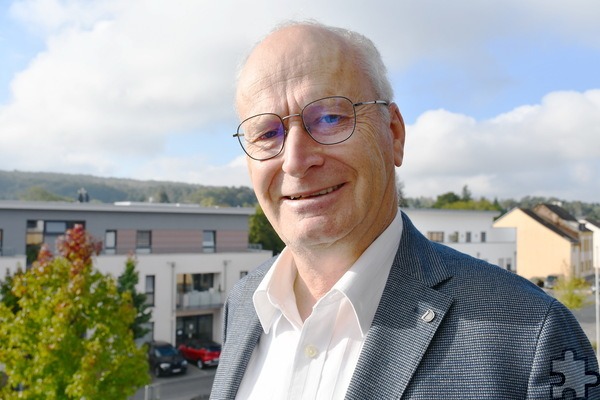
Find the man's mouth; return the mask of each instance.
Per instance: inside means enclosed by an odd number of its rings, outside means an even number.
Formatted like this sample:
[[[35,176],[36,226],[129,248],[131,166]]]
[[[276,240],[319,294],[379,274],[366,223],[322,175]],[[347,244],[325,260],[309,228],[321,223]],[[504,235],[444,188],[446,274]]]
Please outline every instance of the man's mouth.
[[[306,195],[292,196],[287,197],[291,200],[296,200],[303,199],[320,196],[328,194],[339,189],[342,185],[340,184],[320,191],[318,192]]]

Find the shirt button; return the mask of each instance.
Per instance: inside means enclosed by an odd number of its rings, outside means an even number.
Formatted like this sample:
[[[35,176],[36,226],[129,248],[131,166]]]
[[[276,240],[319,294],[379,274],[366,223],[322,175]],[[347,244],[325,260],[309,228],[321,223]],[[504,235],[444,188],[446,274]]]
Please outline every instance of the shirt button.
[[[307,345],[304,350],[305,355],[309,358],[313,359],[313,358],[317,357],[318,353],[319,353],[317,348],[315,346],[311,345]]]

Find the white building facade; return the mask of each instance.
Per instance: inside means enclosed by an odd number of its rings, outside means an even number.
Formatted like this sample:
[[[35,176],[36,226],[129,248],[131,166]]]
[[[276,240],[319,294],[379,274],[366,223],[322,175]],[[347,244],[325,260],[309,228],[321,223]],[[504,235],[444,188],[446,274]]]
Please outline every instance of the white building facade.
[[[457,210],[441,209],[409,209],[402,209],[409,217],[417,229],[431,240],[442,243],[459,251],[499,266],[510,271],[515,271],[516,249],[516,234],[514,228],[493,228],[493,222],[501,213],[496,211]]]
[[[222,309],[227,293],[240,278],[272,256],[272,252],[251,249],[248,242],[248,218],[256,211],[252,208],[208,208],[189,205],[134,203],[108,204],[0,201],[0,280],[7,272],[14,273],[18,267],[25,269],[34,260],[41,243],[47,243],[52,250],[56,238],[76,224],[82,224],[88,233],[103,242],[103,251],[95,260],[95,265],[100,271],[117,277],[123,273],[127,257],[136,257],[139,280],[136,290],[146,294],[152,313],[149,336],[142,340],[163,340],[176,344],[193,337],[222,342]]]
[[[0,280],[7,270],[13,274],[17,267],[26,268],[34,260],[41,243],[53,245],[57,237],[76,224],[82,224],[88,233],[103,242],[103,251],[95,260],[96,268],[117,278],[123,272],[127,258],[132,255],[136,257],[139,276],[137,291],[146,294],[148,303],[152,308],[151,333],[143,340],[156,339],[177,344],[192,336],[222,342],[222,307],[228,292],[239,279],[272,256],[271,252],[251,249],[248,240],[248,219],[256,211],[252,208],[208,208],[190,205],[139,203],[108,204],[0,201]],[[500,212],[430,209],[403,209],[420,231],[430,239],[512,271],[514,266],[516,244],[514,229],[493,228],[492,223]]]

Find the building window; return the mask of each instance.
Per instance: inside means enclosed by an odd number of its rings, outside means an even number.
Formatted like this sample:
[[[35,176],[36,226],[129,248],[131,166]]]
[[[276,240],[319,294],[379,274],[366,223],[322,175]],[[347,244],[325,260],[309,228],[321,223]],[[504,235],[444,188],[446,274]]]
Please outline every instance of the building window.
[[[75,225],[82,225],[85,229],[85,221],[38,221],[38,223],[41,222],[43,226],[45,236],[50,235],[62,235],[69,229],[73,229]]]
[[[449,242],[453,243],[457,243],[459,240],[459,233],[456,231],[449,235]]]
[[[154,336],[154,322],[148,322],[143,324],[142,323],[141,327],[148,330],[144,336],[136,340],[136,342],[142,343],[146,343],[151,341],[155,339]]]
[[[151,231],[147,230],[140,230],[136,232],[136,252],[146,254],[151,253]]]
[[[444,232],[428,232],[427,235],[428,239],[435,242],[443,243],[444,241]]]
[[[207,230],[203,231],[203,252],[208,253],[214,253],[216,250],[216,232],[214,231]]]
[[[116,230],[107,230],[105,233],[105,238],[104,249],[106,254],[116,254],[117,232]]]
[[[487,239],[486,236],[486,232],[481,232],[481,242],[484,243],[485,243]]]
[[[154,306],[155,302],[155,275],[146,275],[145,282],[145,284],[146,304],[150,306]]]
[[[85,221],[56,221],[34,220],[27,220],[26,231],[26,258],[27,266],[31,266],[33,262],[37,259],[38,254],[42,244],[45,243],[50,249],[54,249],[56,246],[56,241],[59,236],[65,234],[66,230],[71,229],[76,225],[82,225],[85,229]]]
[[[52,235],[61,235],[65,233],[67,229],[67,223],[64,221],[47,221],[45,224],[45,234]]]
[[[465,241],[468,243],[472,242],[471,241],[471,232],[466,232],[466,237]]]
[[[176,344],[178,345],[183,342],[190,339],[198,339],[201,341],[211,341],[213,338],[213,314],[206,314],[204,315],[182,317],[178,317],[176,320]]]
[[[26,265],[30,267],[37,258],[40,248],[44,241],[44,220],[27,220],[26,237]]]
[[[211,273],[206,274],[177,274],[177,290],[179,294],[183,294],[194,291],[207,291],[214,288],[215,276],[217,274]]]

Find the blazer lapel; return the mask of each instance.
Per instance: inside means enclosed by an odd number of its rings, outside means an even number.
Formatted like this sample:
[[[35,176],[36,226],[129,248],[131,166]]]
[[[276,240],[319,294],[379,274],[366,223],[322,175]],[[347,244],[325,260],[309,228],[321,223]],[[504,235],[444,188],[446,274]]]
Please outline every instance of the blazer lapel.
[[[253,351],[263,331],[252,301],[252,295],[268,268],[261,268],[262,272],[255,276],[250,277],[239,296],[246,301],[240,301],[235,311],[237,316],[229,317],[227,308],[224,316],[229,322],[227,329],[230,333],[224,346],[219,365],[216,373],[210,399],[234,399]],[[270,267],[272,260],[265,266]]]
[[[235,398],[248,363],[255,347],[260,338],[262,332],[262,328],[257,317],[254,314],[250,320],[246,319],[247,325],[245,331],[240,330],[237,339],[232,343],[228,343],[230,355],[228,364],[225,368],[218,370],[220,374],[219,380],[220,384],[212,386],[222,388],[222,396],[216,396],[216,393],[210,394],[216,398],[225,399],[231,399]],[[214,380],[217,381],[217,375]]]
[[[400,398],[404,392],[422,359],[432,339],[452,304],[453,298],[436,290],[432,287],[451,278],[431,247],[431,243],[421,235],[407,218],[403,215],[403,232],[401,242],[371,327],[366,337],[364,346],[346,396],[347,399]]]

